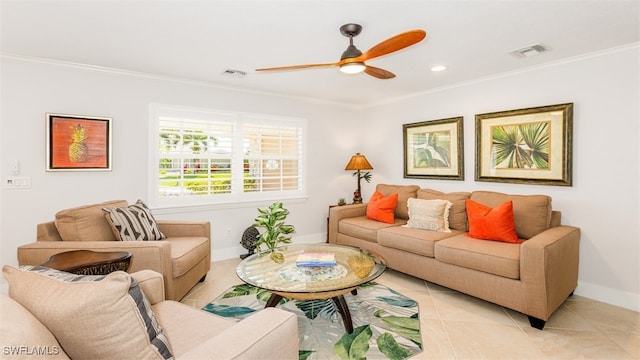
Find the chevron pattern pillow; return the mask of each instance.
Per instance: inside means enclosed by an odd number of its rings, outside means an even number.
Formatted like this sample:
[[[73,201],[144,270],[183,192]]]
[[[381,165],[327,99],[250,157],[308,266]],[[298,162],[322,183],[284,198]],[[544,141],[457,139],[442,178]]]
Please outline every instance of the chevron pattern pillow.
[[[108,208],[104,207],[105,216],[113,231],[117,239],[121,241],[147,241],[162,240],[166,237],[160,230],[150,210],[143,201],[138,200],[135,204],[125,207]]]

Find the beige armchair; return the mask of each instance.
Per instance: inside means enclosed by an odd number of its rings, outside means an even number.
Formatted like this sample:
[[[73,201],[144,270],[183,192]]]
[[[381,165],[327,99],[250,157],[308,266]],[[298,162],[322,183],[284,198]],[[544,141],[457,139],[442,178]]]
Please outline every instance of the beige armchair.
[[[215,315],[181,303],[164,299],[163,281],[161,275],[153,271],[146,270],[130,274],[136,281],[151,306],[153,314],[164,334],[175,359],[276,359],[297,360],[299,351],[297,318],[295,314],[276,308],[263,309],[238,322]],[[86,300],[84,296],[78,295],[77,304],[72,301],[66,301],[61,304],[35,296],[52,288],[64,287],[64,282],[48,287],[42,287],[26,280],[9,286],[9,293],[15,292],[20,295],[10,297],[0,293],[0,347],[4,350],[3,359],[24,359],[36,354],[33,358],[68,359],[74,354],[94,352],[91,348],[100,347],[99,352],[109,352],[112,358],[152,358],[142,354],[149,346],[149,336],[148,332],[140,333],[147,340],[136,344],[139,352],[131,351],[133,341],[127,341],[125,350],[117,337],[122,337],[122,331],[113,335],[118,339],[99,336],[122,325],[121,319],[109,317],[127,312],[130,308],[118,300],[117,290],[122,288],[113,286],[116,280],[112,279],[108,285],[87,285],[102,295],[100,300],[111,305],[111,315],[98,308],[97,315],[104,318],[104,327],[91,334],[73,332],[66,324],[60,325],[56,316],[48,316],[49,312],[44,310],[49,305],[65,307],[66,311],[74,311],[81,307]],[[101,346],[86,340],[87,335],[107,339]],[[27,309],[34,307],[46,314],[44,319],[38,317]],[[139,334],[128,330],[127,335]],[[29,353],[37,349],[41,353]],[[45,322],[54,326],[45,327]],[[22,302],[26,296],[28,304]],[[12,290],[12,286],[22,288]],[[69,345],[64,349],[61,344]]]
[[[165,297],[170,300],[180,300],[199,281],[203,281],[211,266],[210,231],[210,221],[182,221],[158,220],[157,224],[167,239],[155,241],[117,241],[104,215],[102,207],[127,207],[127,201],[118,200],[63,210],[56,214],[56,221],[37,224],[37,241],[17,248],[18,265],[38,265],[44,263],[54,254],[75,250],[112,251],[126,251],[132,254],[130,266],[128,272],[134,272],[147,269],[163,274]]]

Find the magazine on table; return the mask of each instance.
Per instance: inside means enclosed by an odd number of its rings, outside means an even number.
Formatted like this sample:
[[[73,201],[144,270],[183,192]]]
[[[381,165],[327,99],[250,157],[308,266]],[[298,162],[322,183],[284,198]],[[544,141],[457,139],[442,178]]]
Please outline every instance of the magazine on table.
[[[296,260],[296,266],[308,267],[329,266],[335,266],[336,264],[335,253],[308,252],[304,252],[299,254]]]

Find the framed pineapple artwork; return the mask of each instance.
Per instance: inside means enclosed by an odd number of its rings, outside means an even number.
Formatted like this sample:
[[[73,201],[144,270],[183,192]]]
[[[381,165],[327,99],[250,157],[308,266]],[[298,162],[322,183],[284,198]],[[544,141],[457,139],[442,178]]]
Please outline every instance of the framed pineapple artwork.
[[[110,171],[112,163],[111,158],[111,118],[102,117],[69,115],[47,113],[46,118],[46,151],[47,171]]]

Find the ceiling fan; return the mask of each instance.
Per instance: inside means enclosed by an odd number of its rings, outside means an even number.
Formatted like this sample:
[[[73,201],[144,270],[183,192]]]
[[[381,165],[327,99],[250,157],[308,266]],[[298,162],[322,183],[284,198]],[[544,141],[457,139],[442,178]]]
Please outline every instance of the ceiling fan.
[[[415,44],[421,41],[425,38],[426,34],[425,30],[412,30],[404,32],[383,41],[379,43],[363,53],[353,45],[353,37],[359,35],[362,29],[362,25],[350,23],[340,27],[340,32],[345,36],[349,38],[349,45],[342,55],[340,61],[333,63],[325,63],[287,66],[255,69],[258,71],[266,71],[289,70],[311,68],[317,68],[338,66],[341,72],[352,74],[356,74],[364,71],[368,75],[381,79],[389,79],[395,77],[395,74],[383,69],[371,66],[365,64],[365,61],[391,53],[405,48]]]

